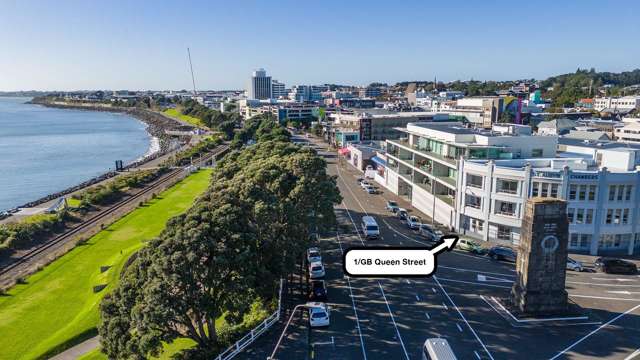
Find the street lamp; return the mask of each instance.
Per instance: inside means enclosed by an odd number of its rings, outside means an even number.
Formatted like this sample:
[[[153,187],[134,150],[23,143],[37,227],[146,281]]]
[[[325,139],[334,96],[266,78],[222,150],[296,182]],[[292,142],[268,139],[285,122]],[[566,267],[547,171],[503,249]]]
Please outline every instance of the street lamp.
[[[292,320],[293,316],[298,309],[302,307],[307,307],[305,308],[311,307],[311,303],[306,303],[304,304],[299,304],[295,306],[287,322],[275,347],[273,351],[269,357],[267,357],[267,360],[275,360],[275,355],[286,332],[286,331]]]

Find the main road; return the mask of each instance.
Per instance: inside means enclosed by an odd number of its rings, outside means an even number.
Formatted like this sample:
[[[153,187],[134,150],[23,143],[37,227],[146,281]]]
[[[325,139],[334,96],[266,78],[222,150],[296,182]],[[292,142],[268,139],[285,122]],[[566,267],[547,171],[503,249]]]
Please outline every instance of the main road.
[[[549,321],[534,319],[519,319],[503,309],[497,299],[508,297],[515,275],[514,265],[455,250],[439,255],[437,272],[434,277],[405,279],[401,278],[385,279],[351,278],[342,272],[342,252],[351,246],[429,246],[434,245],[411,230],[384,209],[387,200],[396,200],[413,214],[427,220],[427,215],[413,209],[406,201],[379,187],[381,194],[371,195],[361,190],[357,182],[362,173],[337,158],[335,152],[327,150],[327,144],[294,136],[294,141],[313,147],[328,160],[328,172],[337,176],[339,188],[344,199],[335,209],[339,222],[338,231],[319,240],[327,272],[326,276],[331,314],[331,324],[328,328],[308,329],[306,316],[297,316],[293,324],[298,336],[302,330],[307,336],[286,337],[276,355],[276,359],[421,359],[423,342],[428,338],[446,338],[459,359],[630,359],[640,346],[640,276],[618,276],[589,272],[577,273],[569,272],[567,276],[567,291],[578,312],[570,316]],[[380,226],[381,240],[367,241],[358,233],[358,225],[363,215],[375,216]],[[264,359],[273,349],[250,349],[238,358]],[[266,334],[273,337],[281,334]]]

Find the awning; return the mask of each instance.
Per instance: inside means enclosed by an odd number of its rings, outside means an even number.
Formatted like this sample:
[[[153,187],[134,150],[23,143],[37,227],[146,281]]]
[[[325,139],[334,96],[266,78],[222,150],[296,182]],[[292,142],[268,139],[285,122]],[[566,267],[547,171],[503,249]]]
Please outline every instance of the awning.
[[[350,150],[347,148],[340,148],[338,151],[338,152],[340,155],[344,155],[350,153]]]
[[[377,164],[381,166],[386,167],[386,161],[383,159],[377,156],[375,156],[371,158],[371,162],[372,161]]]

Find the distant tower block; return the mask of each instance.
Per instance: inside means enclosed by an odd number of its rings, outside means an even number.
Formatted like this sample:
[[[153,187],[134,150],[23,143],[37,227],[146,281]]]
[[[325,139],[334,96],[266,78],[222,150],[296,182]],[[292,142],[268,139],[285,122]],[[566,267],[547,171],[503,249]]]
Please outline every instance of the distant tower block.
[[[527,200],[523,221],[516,268],[517,272],[517,278],[511,290],[511,304],[523,314],[532,315],[540,315],[567,312],[568,300],[568,295],[565,288],[568,238],[568,221],[566,213],[566,201],[540,197]]]

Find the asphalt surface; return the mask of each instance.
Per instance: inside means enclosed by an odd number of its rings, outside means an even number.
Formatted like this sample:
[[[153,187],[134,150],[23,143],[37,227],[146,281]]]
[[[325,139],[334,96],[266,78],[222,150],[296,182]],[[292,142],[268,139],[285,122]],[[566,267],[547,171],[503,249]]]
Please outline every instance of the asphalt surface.
[[[423,342],[428,338],[438,337],[447,339],[458,359],[626,359],[640,358],[640,279],[639,275],[614,275],[590,272],[568,272],[566,288],[577,312],[564,318],[549,320],[515,318],[505,311],[495,299],[508,297],[515,274],[514,265],[456,250],[439,254],[437,273],[429,278],[387,279],[352,278],[344,275],[342,268],[342,252],[352,246],[427,246],[434,245],[409,229],[384,208],[387,200],[396,200],[412,214],[428,220],[428,216],[414,209],[405,201],[379,186],[380,194],[370,195],[361,190],[357,182],[362,173],[337,158],[335,152],[326,152],[328,145],[296,136],[295,141],[307,143],[317,149],[329,162],[329,172],[338,176],[338,185],[344,200],[336,209],[339,223],[338,231],[319,240],[326,269],[331,322],[330,327],[310,329],[304,310],[295,315],[276,354],[276,359],[421,359]],[[243,359],[266,359],[273,349],[274,340],[281,335],[281,327],[264,335],[265,339],[237,357]],[[381,239],[367,242],[358,234],[356,225],[364,215],[374,215],[380,227]]]

